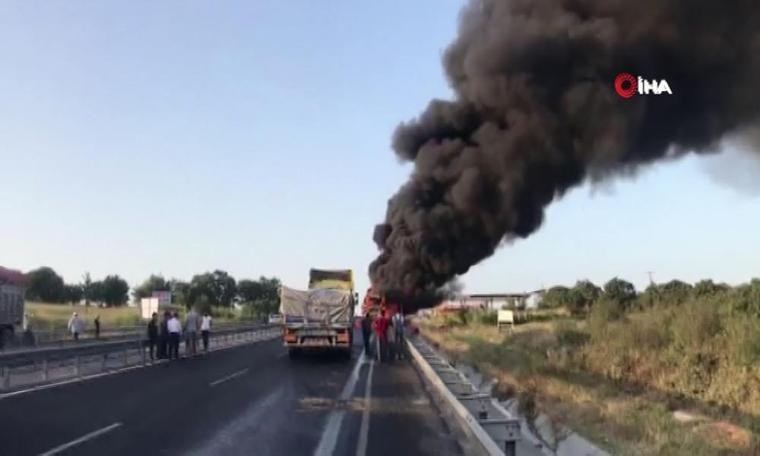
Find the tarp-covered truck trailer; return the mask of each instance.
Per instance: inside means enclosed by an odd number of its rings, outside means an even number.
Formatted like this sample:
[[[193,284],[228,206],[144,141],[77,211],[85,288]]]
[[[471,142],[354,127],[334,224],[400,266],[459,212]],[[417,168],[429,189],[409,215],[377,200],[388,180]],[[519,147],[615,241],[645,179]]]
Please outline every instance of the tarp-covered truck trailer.
[[[14,334],[20,333],[22,328],[22,324],[24,317],[24,285],[25,279],[22,272],[14,270],[0,267],[0,349],[6,345],[14,338]]]
[[[283,316],[283,342],[292,358],[306,349],[323,350],[336,350],[342,352],[346,358],[350,360],[353,335],[352,331],[355,300],[352,270],[330,270],[310,269],[309,290],[299,290],[283,286],[280,290],[280,312]]]

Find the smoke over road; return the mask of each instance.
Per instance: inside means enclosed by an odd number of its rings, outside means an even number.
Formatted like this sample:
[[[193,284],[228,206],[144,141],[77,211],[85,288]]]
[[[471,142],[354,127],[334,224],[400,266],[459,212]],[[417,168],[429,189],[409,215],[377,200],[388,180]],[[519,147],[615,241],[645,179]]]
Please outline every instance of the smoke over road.
[[[502,241],[527,237],[541,226],[546,206],[580,183],[634,171],[640,166],[667,156],[718,151],[721,137],[755,126],[760,112],[760,9],[754,0],[715,1],[711,0],[473,0],[462,11],[458,35],[443,56],[443,65],[456,97],[452,100],[433,100],[418,118],[400,125],[393,136],[395,154],[414,165],[411,177],[389,201],[385,222],[375,227],[374,239],[381,251],[370,267],[371,280],[383,291],[425,300],[494,251]],[[673,94],[637,95],[626,100],[617,94],[612,82],[621,71],[655,80],[666,80]]]

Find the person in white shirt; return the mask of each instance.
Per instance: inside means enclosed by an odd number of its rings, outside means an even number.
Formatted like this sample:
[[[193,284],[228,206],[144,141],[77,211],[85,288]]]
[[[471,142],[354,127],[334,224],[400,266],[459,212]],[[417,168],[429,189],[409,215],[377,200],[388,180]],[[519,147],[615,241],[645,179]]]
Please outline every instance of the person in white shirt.
[[[78,340],[81,332],[82,334],[84,327],[84,323],[82,319],[78,315],[75,311],[68,323],[68,328],[75,340]]]
[[[167,327],[169,334],[169,359],[179,359],[179,349],[180,341],[182,330],[182,325],[178,316],[178,312],[174,312],[171,319],[167,323]]]
[[[208,352],[209,339],[210,331],[212,324],[212,318],[207,311],[205,312],[202,318],[201,323],[201,333],[203,345],[204,352]]]

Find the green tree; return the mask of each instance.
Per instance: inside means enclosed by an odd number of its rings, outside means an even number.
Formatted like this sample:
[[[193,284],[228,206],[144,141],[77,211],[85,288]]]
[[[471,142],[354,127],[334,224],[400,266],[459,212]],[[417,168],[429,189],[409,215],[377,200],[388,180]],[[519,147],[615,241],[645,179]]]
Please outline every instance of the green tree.
[[[653,307],[661,301],[661,292],[660,287],[656,284],[650,283],[644,291],[638,298],[639,306],[640,308],[644,309]]]
[[[65,298],[63,278],[56,273],[52,268],[43,266],[26,274],[27,283],[26,296],[26,300],[49,302],[63,302]]]
[[[89,272],[85,272],[83,275],[83,278],[81,286],[84,299],[85,299],[85,305],[89,306],[91,300],[97,300],[93,296],[93,291],[94,291],[92,286],[93,282],[91,276]]]
[[[542,307],[554,308],[565,307],[571,302],[571,291],[568,287],[562,286],[555,286],[548,289],[544,296],[542,303]]]
[[[259,282],[253,280],[247,279],[243,279],[238,281],[237,288],[238,296],[242,301],[247,303],[251,303],[257,300],[262,294],[261,286]]]
[[[730,290],[730,287],[725,284],[715,284],[712,280],[706,279],[698,282],[694,285],[692,292],[694,296],[698,298],[714,296],[721,293],[724,293]]]
[[[230,307],[236,294],[236,284],[235,279],[226,272],[221,270],[214,271],[194,276],[191,281],[186,305],[190,306],[195,305],[206,307],[212,305],[222,307]]]
[[[135,301],[140,301],[141,298],[151,297],[154,291],[170,291],[170,283],[165,280],[163,276],[159,275],[150,275],[142,284],[135,288],[133,295]]]
[[[75,284],[66,284],[64,287],[64,302],[78,304],[82,299],[84,295],[83,290],[81,285]]]
[[[187,306],[189,301],[190,293],[190,284],[187,282],[181,281],[177,279],[171,279],[168,284],[170,290],[172,294],[172,302]]]
[[[620,306],[621,310],[626,310],[630,309],[637,296],[635,288],[633,284],[620,278],[615,277],[609,281],[604,286],[604,298]]]
[[[754,277],[749,284],[744,284],[739,286],[734,290],[735,300],[734,306],[736,310],[747,313],[760,318],[760,279]]]
[[[90,302],[99,303],[97,304],[104,302],[104,290],[103,281],[91,281],[87,288],[86,297],[86,303],[88,306]]]
[[[589,312],[593,304],[598,300],[602,293],[602,290],[592,282],[587,280],[582,280],[577,282],[573,289],[569,290],[569,293],[567,297],[567,306],[570,311],[575,314],[583,314]]]
[[[237,286],[238,296],[250,309],[253,315],[261,316],[277,312],[279,305],[279,290],[281,283],[277,277],[269,278],[261,276],[258,280],[240,280]]]
[[[101,282],[101,295],[102,301],[106,303],[109,306],[116,306],[125,304],[128,300],[129,287],[128,283],[117,275],[109,275]]]
[[[213,277],[211,273],[204,273],[193,276],[189,285],[187,292],[187,297],[185,304],[188,308],[192,306],[198,306],[204,308],[206,310],[214,304],[215,300],[213,281]]]
[[[664,304],[669,305],[677,305],[685,302],[692,296],[692,285],[679,280],[671,280],[671,281],[659,286],[660,301]]]

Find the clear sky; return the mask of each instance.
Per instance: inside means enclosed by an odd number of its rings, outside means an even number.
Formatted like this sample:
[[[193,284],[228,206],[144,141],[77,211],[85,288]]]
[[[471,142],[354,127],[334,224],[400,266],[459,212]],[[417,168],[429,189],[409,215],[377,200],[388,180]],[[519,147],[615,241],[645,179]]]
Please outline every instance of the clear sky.
[[[134,285],[152,273],[189,280],[192,274],[221,267],[238,278],[276,275],[293,287],[305,286],[309,266],[356,269],[360,291],[367,286],[366,268],[377,252],[371,240],[373,225],[382,220],[387,200],[407,176],[410,167],[398,164],[389,147],[395,125],[418,114],[432,97],[451,96],[440,66],[440,54],[454,36],[461,1],[446,0],[361,2],[353,1],[55,1],[5,0],[0,9],[0,265],[28,270],[45,264],[54,267],[68,281],[78,281],[85,270],[97,278],[117,272]],[[468,292],[522,291],[587,277],[600,283],[617,274],[643,286],[650,270],[658,282],[677,277],[691,281],[706,277],[737,283],[760,275],[760,193],[756,190],[760,166],[733,153],[724,158],[691,158],[646,169],[635,179],[619,180],[601,187],[576,189],[549,209],[545,226],[531,238],[506,247],[462,278]]]

